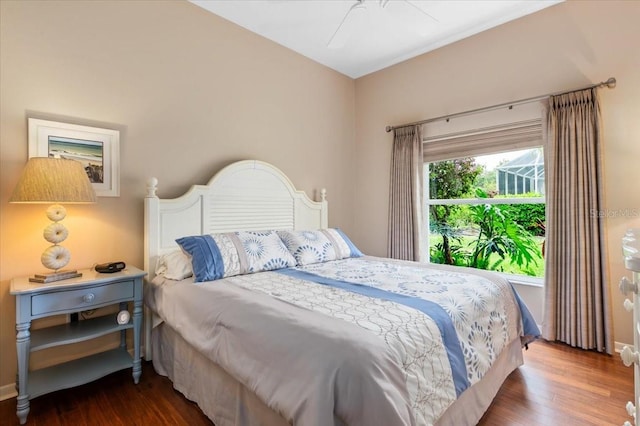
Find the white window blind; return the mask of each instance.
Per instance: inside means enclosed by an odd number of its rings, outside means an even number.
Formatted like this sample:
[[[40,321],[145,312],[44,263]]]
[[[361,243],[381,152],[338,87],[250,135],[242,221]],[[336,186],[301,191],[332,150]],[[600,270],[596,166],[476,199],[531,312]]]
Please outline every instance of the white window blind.
[[[464,157],[522,149],[545,145],[543,133],[542,110],[540,103],[520,109],[516,114],[510,110],[492,111],[486,114],[491,116],[479,117],[480,113],[473,117],[466,117],[455,119],[455,123],[443,123],[425,124],[423,130],[423,149],[425,162],[435,162]],[[477,125],[482,122],[482,126]]]

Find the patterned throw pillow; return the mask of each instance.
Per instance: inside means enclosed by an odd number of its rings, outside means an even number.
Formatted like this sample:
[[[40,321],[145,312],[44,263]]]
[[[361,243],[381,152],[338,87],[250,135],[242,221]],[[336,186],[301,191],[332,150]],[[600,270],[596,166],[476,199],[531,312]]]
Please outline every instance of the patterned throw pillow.
[[[211,236],[216,244],[221,256],[223,264],[223,277],[233,276],[241,274],[240,256],[236,247],[229,234],[222,234],[212,234]]]
[[[337,259],[336,252],[332,243],[327,236],[320,230],[314,231],[306,230],[304,231],[277,231],[279,236],[295,259],[298,265],[304,265],[328,261]]]
[[[183,237],[176,240],[182,249],[191,259],[192,267],[196,282],[210,281],[236,275],[266,271],[295,266],[295,260],[274,231],[244,231],[240,232]]]
[[[351,257],[360,257],[362,254],[345,235],[342,231],[336,228],[328,228],[330,229],[293,231],[290,230],[277,232],[289,251],[294,256],[299,266],[310,264],[323,262]]]
[[[231,238],[237,238],[240,244],[241,250],[237,245],[242,265],[244,255],[246,263],[246,271],[249,273],[279,269],[295,266],[296,262],[274,230],[261,232],[253,231],[230,233]]]

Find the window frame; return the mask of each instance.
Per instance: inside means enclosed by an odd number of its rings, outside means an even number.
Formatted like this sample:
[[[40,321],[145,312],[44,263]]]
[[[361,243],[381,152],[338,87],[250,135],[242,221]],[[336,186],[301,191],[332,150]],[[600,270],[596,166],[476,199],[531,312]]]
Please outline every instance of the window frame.
[[[424,244],[423,251],[426,252],[425,258],[427,263],[431,264],[430,247],[430,211],[429,207],[432,205],[469,205],[492,204],[544,204],[546,207],[546,190],[544,196],[540,197],[526,197],[472,198],[444,199],[430,199],[430,191],[429,164],[448,160],[438,160],[429,162],[425,161],[423,165],[424,174],[423,179],[423,227],[425,235],[423,239]],[[497,271],[491,271],[501,276],[512,283],[536,287],[544,287],[544,277],[537,277],[526,275],[514,274]],[[518,150],[542,148],[545,153],[545,147],[543,143],[542,145],[511,149],[507,150],[503,149],[499,149],[495,153],[514,151]],[[451,160],[459,158],[474,157],[493,154],[490,152],[480,154],[463,156],[450,159]],[[542,155],[544,160],[543,167],[546,167],[546,155]],[[477,269],[463,266],[463,268],[472,269]]]
[[[425,123],[422,128],[423,142],[423,159],[424,169],[423,180],[422,223],[421,260],[430,263],[429,241],[430,229],[430,205],[455,204],[463,205],[496,204],[546,204],[546,190],[542,197],[534,197],[474,198],[447,200],[429,199],[429,163],[467,157],[473,157],[504,152],[542,147],[543,151],[543,167],[546,171],[548,161],[546,127],[547,104],[545,99],[510,105],[508,107],[483,110],[450,119],[436,120]],[[543,287],[545,278],[511,274],[493,271],[513,283]]]

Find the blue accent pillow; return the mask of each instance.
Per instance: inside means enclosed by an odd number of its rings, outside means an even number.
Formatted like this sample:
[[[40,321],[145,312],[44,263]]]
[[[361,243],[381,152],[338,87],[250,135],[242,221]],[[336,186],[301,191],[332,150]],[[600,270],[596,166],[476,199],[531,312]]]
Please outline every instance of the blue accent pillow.
[[[223,278],[224,274],[224,265],[221,253],[211,234],[201,236],[194,236],[179,238],[176,241],[187,255],[191,258],[192,267],[196,282],[210,281]]]

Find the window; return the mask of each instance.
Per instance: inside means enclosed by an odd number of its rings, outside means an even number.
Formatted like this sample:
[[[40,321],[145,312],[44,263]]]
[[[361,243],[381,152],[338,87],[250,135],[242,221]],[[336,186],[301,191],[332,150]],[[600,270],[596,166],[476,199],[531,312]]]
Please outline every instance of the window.
[[[429,163],[425,169],[426,204],[428,211],[428,246],[430,263],[442,263],[537,277],[544,277],[544,262],[543,251],[545,227],[544,168],[543,147],[512,151],[495,154],[466,157]]]
[[[448,121],[424,130],[424,159],[424,189],[427,257],[431,263],[451,264],[519,275],[525,282],[524,276],[542,278],[544,274],[545,199],[544,150],[540,105],[530,105],[514,114],[511,110],[488,113],[485,117],[476,116],[452,126]]]

